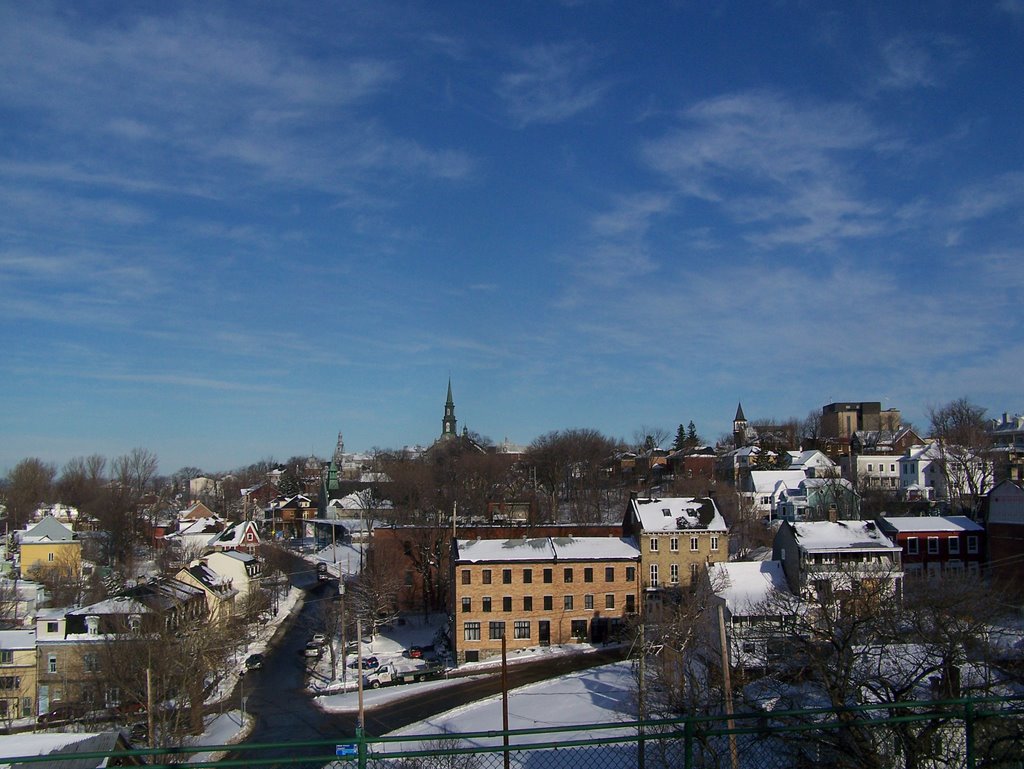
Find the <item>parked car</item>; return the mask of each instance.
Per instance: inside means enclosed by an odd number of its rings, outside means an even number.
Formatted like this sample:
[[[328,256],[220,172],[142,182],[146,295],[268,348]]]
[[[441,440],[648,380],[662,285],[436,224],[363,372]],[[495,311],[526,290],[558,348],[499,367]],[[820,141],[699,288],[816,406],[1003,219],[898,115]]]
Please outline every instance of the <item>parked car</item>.
[[[113,714],[117,717],[123,717],[139,715],[146,712],[146,706],[140,702],[132,700],[122,702],[113,708]]]
[[[364,669],[374,669],[379,667],[380,663],[377,657],[373,656],[363,658],[362,665]],[[350,663],[349,667],[354,668],[359,668],[359,662],[357,658]]]
[[[423,657],[423,651],[422,647],[413,645],[409,649],[403,656],[413,659],[419,659]]]
[[[39,715],[37,720],[40,725],[52,725],[60,723],[64,723],[81,718],[87,713],[87,707],[82,703],[65,703],[55,705],[46,713]]]
[[[323,652],[323,647],[319,644],[311,642],[306,644],[303,650],[304,657],[314,657],[319,658]]]
[[[323,633],[314,633],[311,639],[311,643],[314,643],[322,645],[326,643],[326,635]]]
[[[261,669],[263,665],[264,659],[262,654],[257,653],[248,656],[243,664],[245,671]]]

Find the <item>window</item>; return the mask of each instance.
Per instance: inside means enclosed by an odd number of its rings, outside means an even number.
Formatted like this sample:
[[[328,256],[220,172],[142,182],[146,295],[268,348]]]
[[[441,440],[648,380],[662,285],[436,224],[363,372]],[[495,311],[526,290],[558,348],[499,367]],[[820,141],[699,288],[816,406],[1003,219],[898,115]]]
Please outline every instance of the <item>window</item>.
[[[649,550],[652,552],[658,552],[658,539],[654,537],[650,538],[650,543]]]
[[[563,573],[563,579],[564,583],[573,583],[573,570],[570,566],[569,568],[564,568]]]
[[[742,650],[744,654],[749,655],[753,655],[756,651],[756,646],[754,642],[746,641],[742,643]]]
[[[869,473],[873,471],[873,465],[872,463],[868,463],[867,466],[867,472],[869,472]]]
[[[492,580],[492,572],[489,568],[482,571],[482,580],[483,584],[491,584]]]
[[[523,570],[523,584],[532,584],[532,569],[527,568]]]
[[[588,567],[584,569],[584,582],[594,582],[594,572],[593,568]]]
[[[46,633],[57,633],[59,626],[57,622],[46,622]]]
[[[591,594],[584,594],[584,610],[594,610],[594,596]]]
[[[514,622],[514,638],[519,639],[529,639],[531,636],[530,621],[526,620],[518,620]]]
[[[564,610],[573,610],[573,595],[565,595],[563,605]]]
[[[658,564],[650,564],[650,584],[653,588],[658,586]]]
[[[502,569],[502,584],[512,584],[512,569]]]
[[[505,621],[493,621],[489,623],[489,640],[499,640],[505,636]]]
[[[9,665],[14,663],[13,655],[13,650],[5,649],[0,651],[0,664]]]
[[[895,464],[890,464],[890,472],[895,472]]]
[[[48,655],[48,672],[52,674],[53,673],[57,673],[57,659],[56,655]]]
[[[461,602],[462,606],[462,612],[466,613],[471,611],[471,597],[463,597]]]
[[[483,597],[482,600],[482,611],[486,613],[491,612],[492,606],[492,601],[491,597]]]
[[[585,639],[587,635],[587,620],[571,620],[571,636],[578,639]]]
[[[699,537],[690,537],[690,550],[694,552],[699,551]]]
[[[610,593],[605,595],[605,609],[615,609],[615,595]]]
[[[632,614],[635,613],[636,608],[635,605],[635,596],[632,594],[626,594],[626,604],[625,609],[626,613]]]
[[[719,547],[719,540],[718,536],[710,536],[710,547],[712,551],[718,551]]]
[[[909,555],[917,555],[919,552],[919,542],[917,537],[908,537],[906,541],[907,547],[907,551]]]
[[[480,622],[464,622],[464,640],[468,641],[481,640],[481,626]]]
[[[674,563],[670,565],[670,582],[673,584],[678,584],[679,580],[679,568],[678,564]]]
[[[958,555],[960,552],[960,541],[958,536],[953,536],[948,538],[947,542],[948,544],[948,551],[950,555]]]
[[[546,611],[553,611],[553,597],[549,595],[543,596],[543,609]]]
[[[11,690],[17,690],[21,688],[21,683],[20,676],[4,676],[0,678],[0,689]]]
[[[512,612],[512,596],[505,596],[502,600],[502,608],[503,612]]]
[[[632,566],[626,566],[626,581],[629,582],[635,581],[636,573],[636,568]]]
[[[98,657],[94,654],[85,654],[83,657],[83,665],[85,672],[97,672],[99,669]]]
[[[55,555],[52,551],[47,554],[47,560],[52,563],[55,559]]]
[[[967,539],[967,552],[970,554],[977,554],[979,551],[979,543],[977,535],[970,535]]]
[[[463,585],[467,585],[471,584],[471,573],[469,569],[465,569],[461,571],[461,582]]]
[[[679,548],[679,541],[678,537],[672,537],[670,540],[670,551],[674,552],[678,552]]]
[[[523,610],[528,612],[533,610],[533,603],[532,596],[523,596]]]
[[[690,565],[690,576],[691,584],[696,583],[699,573],[699,564],[694,563]]]
[[[543,571],[543,583],[552,583],[553,579],[553,570],[549,568],[545,568]]]
[[[615,578],[615,571],[614,567],[605,567],[605,582],[613,582]]]
[[[939,554],[939,541],[938,537],[929,536],[927,539],[927,550],[928,554]]]

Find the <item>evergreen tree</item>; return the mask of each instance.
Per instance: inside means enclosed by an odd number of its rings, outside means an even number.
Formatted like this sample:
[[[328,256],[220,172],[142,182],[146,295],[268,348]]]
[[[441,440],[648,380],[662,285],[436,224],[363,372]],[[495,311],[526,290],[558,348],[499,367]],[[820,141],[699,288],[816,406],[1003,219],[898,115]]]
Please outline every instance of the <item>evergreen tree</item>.
[[[686,443],[692,448],[698,445],[701,440],[697,433],[694,422],[691,420],[688,425],[686,435]]]
[[[680,423],[677,430],[673,445],[673,450],[678,451],[685,447],[686,437],[686,432],[682,424]],[[691,427],[693,424],[691,420]]]

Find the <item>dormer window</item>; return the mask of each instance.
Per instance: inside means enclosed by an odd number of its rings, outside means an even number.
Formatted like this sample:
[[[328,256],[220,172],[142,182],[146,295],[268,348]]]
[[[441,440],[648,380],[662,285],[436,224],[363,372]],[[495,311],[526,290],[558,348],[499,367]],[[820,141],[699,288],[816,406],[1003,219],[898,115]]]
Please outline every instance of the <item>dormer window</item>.
[[[128,620],[128,624],[130,631],[134,632],[138,632],[141,628],[141,617],[137,615],[131,615]]]
[[[671,512],[670,508],[663,508],[662,510],[664,518],[665,517],[671,517]]]

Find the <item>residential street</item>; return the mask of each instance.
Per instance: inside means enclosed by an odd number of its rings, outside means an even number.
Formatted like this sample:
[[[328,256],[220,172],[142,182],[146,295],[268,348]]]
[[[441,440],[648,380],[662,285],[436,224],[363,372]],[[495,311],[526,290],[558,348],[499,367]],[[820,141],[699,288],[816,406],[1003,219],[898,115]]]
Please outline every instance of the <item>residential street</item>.
[[[335,587],[333,582],[314,584],[315,576],[310,572],[308,579],[305,574],[294,575],[293,581],[303,586],[312,584],[300,612],[282,631],[282,635],[274,647],[267,651],[263,669],[249,672],[243,679],[235,695],[246,699],[246,711],[255,716],[257,724],[246,742],[252,744],[288,743],[288,747],[260,751],[263,756],[294,757],[303,753],[323,754],[324,749],[303,748],[300,743],[327,739],[343,743],[355,734],[356,715],[325,713],[315,706],[304,685],[305,661],[300,652],[306,643],[317,599],[327,599]],[[500,674],[496,672],[483,679],[478,675],[461,685],[432,690],[422,697],[410,696],[365,713],[367,734],[381,735],[444,711],[499,693],[501,689]],[[620,648],[603,652],[554,658],[510,667],[508,677],[511,688],[621,659],[624,652]],[[254,754],[235,753],[227,758],[257,758]],[[316,761],[308,766],[318,766],[323,763]]]

